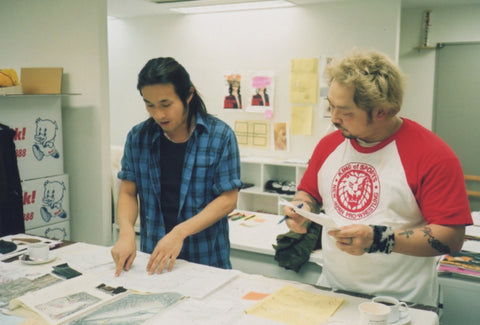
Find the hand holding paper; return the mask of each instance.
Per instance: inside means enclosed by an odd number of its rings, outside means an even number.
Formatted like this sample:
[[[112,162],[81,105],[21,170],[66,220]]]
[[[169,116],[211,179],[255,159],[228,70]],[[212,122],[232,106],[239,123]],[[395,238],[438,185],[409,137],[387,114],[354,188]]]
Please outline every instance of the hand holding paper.
[[[316,214],[312,212],[307,211],[303,209],[300,209],[294,205],[290,202],[280,197],[279,201],[279,205],[283,205],[288,206],[294,209],[296,213],[316,223],[321,225],[330,230],[339,228],[338,226],[333,219],[333,218],[323,213]]]

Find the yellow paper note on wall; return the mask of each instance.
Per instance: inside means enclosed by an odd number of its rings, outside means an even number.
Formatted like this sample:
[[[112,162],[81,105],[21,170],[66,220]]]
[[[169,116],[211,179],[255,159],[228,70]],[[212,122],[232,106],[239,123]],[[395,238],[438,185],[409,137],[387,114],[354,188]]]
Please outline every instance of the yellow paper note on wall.
[[[291,62],[290,89],[290,102],[295,103],[317,103],[318,97],[319,80],[318,67],[318,58],[311,58],[309,59],[292,59]]]
[[[298,105],[292,106],[291,113],[291,129],[290,131],[292,135],[312,135],[313,129],[312,123],[313,119],[313,105]]]

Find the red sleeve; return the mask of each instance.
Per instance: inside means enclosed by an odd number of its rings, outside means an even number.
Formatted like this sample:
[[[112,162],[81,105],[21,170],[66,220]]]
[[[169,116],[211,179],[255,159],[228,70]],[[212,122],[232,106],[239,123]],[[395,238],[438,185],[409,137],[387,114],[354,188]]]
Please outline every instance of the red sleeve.
[[[460,162],[451,148],[435,134],[417,127],[414,132],[404,132],[397,144],[409,185],[414,195],[426,222],[430,224],[451,225],[468,225],[473,223],[467,195],[463,172]]]
[[[421,179],[420,185],[415,196],[425,219],[428,223],[446,225],[459,225],[466,224],[468,225],[473,223],[466,191],[463,173],[460,163],[456,157],[442,160],[431,166]]]

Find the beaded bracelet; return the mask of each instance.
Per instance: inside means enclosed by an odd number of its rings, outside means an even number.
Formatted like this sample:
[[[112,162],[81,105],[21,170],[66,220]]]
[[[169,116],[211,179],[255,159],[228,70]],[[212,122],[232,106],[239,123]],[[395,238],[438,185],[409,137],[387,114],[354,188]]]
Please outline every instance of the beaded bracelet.
[[[392,253],[394,246],[395,240],[393,228],[391,227],[375,225],[369,225],[373,230],[374,237],[373,242],[368,252],[369,253],[376,253],[378,252],[388,254]]]

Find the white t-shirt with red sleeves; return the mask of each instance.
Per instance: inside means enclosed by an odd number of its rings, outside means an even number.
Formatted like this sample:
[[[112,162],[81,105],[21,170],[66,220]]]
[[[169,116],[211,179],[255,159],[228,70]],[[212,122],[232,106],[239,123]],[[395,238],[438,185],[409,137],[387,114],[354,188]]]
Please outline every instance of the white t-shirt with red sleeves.
[[[394,135],[372,147],[361,147],[356,140],[347,139],[338,131],[328,135],[321,140],[315,149],[307,169],[297,189],[307,192],[323,204],[326,214],[332,217],[339,226],[354,224],[385,225],[398,229],[409,229],[428,224],[455,225],[471,224],[472,220],[460,162],[451,149],[435,134],[413,121],[403,118],[403,125]],[[334,239],[327,235],[328,229],[323,229],[322,244],[324,263],[319,285],[375,295],[390,295],[402,300],[431,305],[437,305],[438,299],[436,257],[416,257],[395,253],[389,254],[377,253],[354,256],[341,251],[336,247]]]

